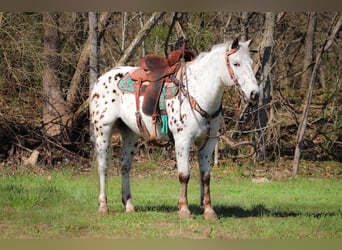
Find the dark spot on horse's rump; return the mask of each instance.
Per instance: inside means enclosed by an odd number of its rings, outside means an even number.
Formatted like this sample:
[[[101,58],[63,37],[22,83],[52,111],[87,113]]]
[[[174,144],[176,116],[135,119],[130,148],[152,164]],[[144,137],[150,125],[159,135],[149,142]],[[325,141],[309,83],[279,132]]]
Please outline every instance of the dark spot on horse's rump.
[[[96,115],[100,114],[99,113],[99,111],[96,111]]]
[[[123,76],[123,74],[121,73],[119,73],[115,75],[114,79],[117,80],[117,78],[121,79]]]
[[[106,143],[106,140],[103,140],[103,143]]]
[[[179,128],[178,127],[177,132],[179,132],[183,131],[183,128]]]
[[[109,75],[108,82],[111,83],[111,81],[112,77],[110,76]]]
[[[112,102],[115,102],[115,99],[112,99]]]
[[[99,94],[97,93],[96,93],[92,96],[92,100],[95,98],[99,98]]]
[[[101,119],[105,116],[103,114],[102,114],[99,119]]]
[[[116,93],[116,90],[114,88],[113,93]]]
[[[105,84],[107,83],[103,82],[103,86],[107,85]]]
[[[109,103],[107,102],[106,100],[105,104]]]

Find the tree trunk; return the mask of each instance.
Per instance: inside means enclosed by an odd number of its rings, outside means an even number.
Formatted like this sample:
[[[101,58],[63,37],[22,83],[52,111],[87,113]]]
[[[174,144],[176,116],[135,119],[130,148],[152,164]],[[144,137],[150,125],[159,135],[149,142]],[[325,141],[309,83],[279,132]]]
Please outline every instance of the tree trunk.
[[[126,50],[124,54],[120,59],[116,66],[122,65],[122,64],[126,63],[129,59],[139,47],[155,25],[159,22],[157,21],[166,13],[155,12],[149,20],[139,32]],[[89,102],[89,96],[86,101],[84,101],[82,105],[81,104],[75,113],[75,117],[78,114],[84,113],[87,108],[88,108]],[[100,26],[99,24],[99,38],[101,37]]]
[[[71,81],[67,97],[67,100],[68,106],[70,110],[74,110],[78,105],[77,97],[79,96],[80,86],[82,76],[86,71],[87,65],[88,67],[90,52],[90,38],[89,36],[82,50],[76,67],[75,72]],[[111,14],[107,12],[102,12],[99,17],[98,30],[98,39],[99,41],[102,37],[104,33],[105,29],[109,23],[109,19],[111,18]]]
[[[90,46],[89,67],[89,91],[90,93],[94,85],[97,80],[98,72],[98,62],[97,58],[98,44],[98,33],[97,35],[98,29],[98,16],[96,12],[89,12],[89,32]]]
[[[317,14],[314,12],[310,12],[308,15],[308,23],[306,35],[305,40],[304,51],[304,55],[303,70],[304,72],[302,76],[301,83],[301,88],[307,89],[307,88],[309,84],[312,73],[313,65],[312,66],[313,58],[314,37],[315,28],[316,26]]]
[[[143,12],[140,12],[139,14],[139,18],[140,28],[142,29],[144,25],[144,23]],[[141,45],[141,57],[144,57],[146,54],[145,42],[143,41]]]
[[[128,17],[127,12],[125,12],[123,13],[122,22],[122,41],[121,48],[122,54],[125,50],[125,45],[127,37],[127,31]]]
[[[163,16],[164,16],[165,12],[154,12],[150,18],[144,25],[137,35],[131,43],[129,47],[125,50],[124,54],[121,58],[116,65],[118,66],[123,65],[129,61],[132,56],[136,51],[153,28]]]
[[[329,49],[334,39],[337,32],[340,28],[342,23],[342,14],[339,19],[335,25],[334,24],[337,19],[338,14],[336,14],[329,29],[328,34],[316,58],[310,81],[305,104],[301,121],[298,128],[296,140],[296,145],[294,158],[293,165],[293,175],[296,176],[298,175],[300,157],[303,146],[303,141],[308,120],[308,116],[314,88],[317,77],[318,71],[320,65],[322,54],[328,49]]]
[[[244,42],[248,40],[248,12],[241,12],[240,23],[241,21],[241,41],[245,41]]]
[[[256,141],[257,145],[257,153],[256,155],[257,159],[261,160],[265,159],[266,155],[266,126],[268,121],[267,108],[268,103],[269,105],[271,94],[271,78],[272,58],[272,54],[274,39],[275,23],[275,19],[276,15],[272,12],[268,12],[265,14],[264,37],[263,42],[262,63],[261,82],[259,87],[260,89],[260,95],[258,104],[258,108],[256,126],[259,131],[256,135],[257,139]]]
[[[55,136],[60,134],[62,130],[61,126],[63,117],[66,113],[66,104],[62,96],[60,86],[60,82],[58,73],[58,69],[60,64],[59,51],[58,18],[58,14],[54,13],[43,13],[44,34],[43,41],[43,63],[44,67],[43,80],[44,103],[43,112],[43,119],[45,126],[46,133],[51,136]]]

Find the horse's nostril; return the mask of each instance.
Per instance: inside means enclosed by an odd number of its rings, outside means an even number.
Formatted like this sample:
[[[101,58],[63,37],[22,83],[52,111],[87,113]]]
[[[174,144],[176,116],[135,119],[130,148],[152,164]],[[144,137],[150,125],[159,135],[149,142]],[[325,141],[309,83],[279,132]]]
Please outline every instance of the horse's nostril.
[[[253,90],[250,95],[250,99],[253,101],[256,101],[257,100],[259,96],[259,92],[258,92],[254,90]]]

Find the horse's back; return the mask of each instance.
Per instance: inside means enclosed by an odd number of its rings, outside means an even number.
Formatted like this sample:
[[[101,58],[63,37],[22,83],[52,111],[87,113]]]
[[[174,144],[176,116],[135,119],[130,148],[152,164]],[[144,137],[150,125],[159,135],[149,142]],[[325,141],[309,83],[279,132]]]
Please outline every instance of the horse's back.
[[[97,123],[109,122],[113,119],[117,119],[117,114],[120,103],[120,90],[118,87],[118,83],[122,78],[125,74],[135,69],[134,67],[127,66],[123,66],[114,68],[100,76],[94,85],[93,89],[90,95],[90,113],[92,122]]]

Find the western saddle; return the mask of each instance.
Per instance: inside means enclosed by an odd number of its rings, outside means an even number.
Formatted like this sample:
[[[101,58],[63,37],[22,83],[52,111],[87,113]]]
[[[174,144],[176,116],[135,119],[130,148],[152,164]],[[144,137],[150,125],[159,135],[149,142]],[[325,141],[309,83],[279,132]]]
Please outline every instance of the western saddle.
[[[131,79],[138,82],[135,95],[136,97],[136,109],[137,124],[145,139],[155,143],[157,138],[156,133],[156,123],[160,121],[160,115],[166,114],[166,110],[159,110],[159,99],[165,82],[171,82],[170,76],[175,74],[179,69],[181,65],[180,61],[184,57],[185,62],[194,60],[195,55],[192,51],[186,49],[182,50],[176,50],[170,53],[167,58],[154,54],[145,55],[141,60],[141,68],[131,73]],[[144,96],[142,110],[145,115],[152,116],[152,127],[151,134],[150,136],[144,123],[141,118],[139,110],[139,98],[142,94]],[[143,94],[140,91],[142,83],[149,82]]]

